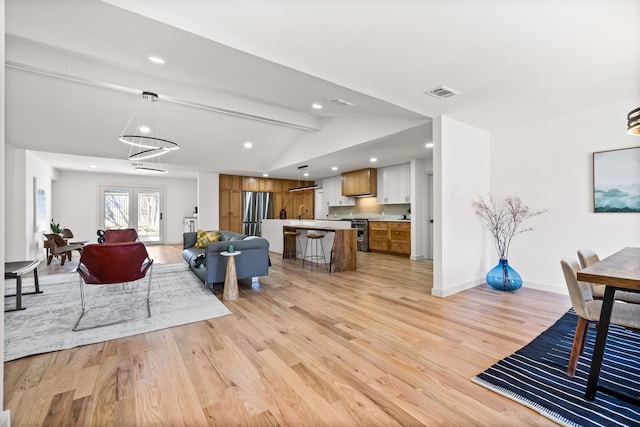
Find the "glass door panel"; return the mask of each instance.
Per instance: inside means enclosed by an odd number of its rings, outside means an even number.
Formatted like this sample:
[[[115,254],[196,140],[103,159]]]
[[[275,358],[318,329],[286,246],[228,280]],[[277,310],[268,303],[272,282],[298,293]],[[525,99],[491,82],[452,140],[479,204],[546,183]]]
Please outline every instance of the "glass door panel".
[[[147,243],[161,243],[161,228],[160,226],[162,218],[160,200],[161,202],[161,190],[146,189],[144,190],[137,190],[137,229],[140,240]]]
[[[130,196],[128,189],[117,189],[111,188],[103,190],[103,203],[104,207],[103,212],[103,227],[106,229],[120,229],[129,228]]]
[[[162,222],[163,190],[155,188],[103,187],[102,186],[101,228],[106,229],[116,229],[133,228],[137,230],[139,240],[147,244],[164,244]]]

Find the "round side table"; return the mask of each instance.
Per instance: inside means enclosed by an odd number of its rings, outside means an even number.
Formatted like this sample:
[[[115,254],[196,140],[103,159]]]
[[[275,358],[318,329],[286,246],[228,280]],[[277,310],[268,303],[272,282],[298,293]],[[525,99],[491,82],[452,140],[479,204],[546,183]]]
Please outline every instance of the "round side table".
[[[238,283],[235,262],[235,256],[240,255],[241,251],[230,252],[224,251],[219,254],[228,258],[227,263],[225,280],[223,294],[223,300],[236,300],[238,296]]]

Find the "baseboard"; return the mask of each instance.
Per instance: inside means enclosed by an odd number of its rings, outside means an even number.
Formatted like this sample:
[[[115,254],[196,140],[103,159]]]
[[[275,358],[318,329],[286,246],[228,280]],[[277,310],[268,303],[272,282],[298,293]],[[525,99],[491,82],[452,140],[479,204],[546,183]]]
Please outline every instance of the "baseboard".
[[[11,411],[7,410],[0,414],[0,427],[10,427],[10,412]]]
[[[545,291],[555,293],[568,295],[568,291],[565,285],[557,285],[545,284],[533,282],[524,282],[523,287]]]
[[[434,296],[445,298],[449,296],[460,292],[474,287],[484,283],[484,279],[478,279],[473,281],[465,283],[449,288],[444,289],[440,289],[432,288],[431,293]]]

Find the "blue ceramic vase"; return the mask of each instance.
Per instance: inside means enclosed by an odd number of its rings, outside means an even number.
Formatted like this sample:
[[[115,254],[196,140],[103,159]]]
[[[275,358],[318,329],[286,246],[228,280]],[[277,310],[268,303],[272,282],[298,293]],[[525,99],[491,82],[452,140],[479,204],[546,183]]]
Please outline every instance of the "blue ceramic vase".
[[[505,291],[513,291],[519,289],[523,284],[521,276],[508,264],[508,260],[504,259],[500,259],[498,264],[487,273],[486,278],[486,282],[492,287],[498,290]]]

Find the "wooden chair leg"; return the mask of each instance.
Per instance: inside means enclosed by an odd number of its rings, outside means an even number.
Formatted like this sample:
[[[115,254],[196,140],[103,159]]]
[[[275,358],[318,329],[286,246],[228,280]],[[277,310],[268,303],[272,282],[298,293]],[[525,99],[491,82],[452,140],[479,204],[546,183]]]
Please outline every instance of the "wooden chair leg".
[[[66,259],[66,255],[67,257],[66,253],[62,253],[60,256],[60,260],[61,266],[65,266],[64,265]]]
[[[578,319],[572,347],[568,364],[567,374],[569,377],[573,377],[575,373],[579,356],[581,355],[584,349],[584,345],[586,338],[589,321],[579,316]]]
[[[51,254],[50,253],[47,257],[47,265],[51,265],[50,264],[53,258],[53,255]]]

